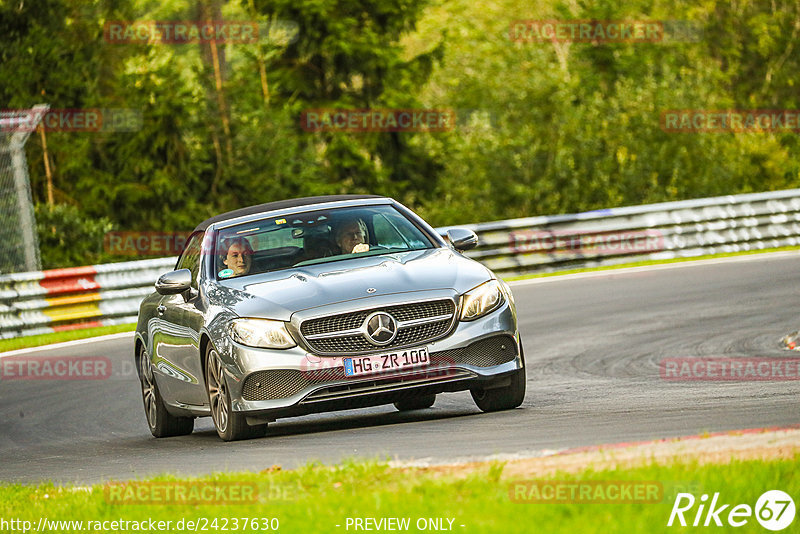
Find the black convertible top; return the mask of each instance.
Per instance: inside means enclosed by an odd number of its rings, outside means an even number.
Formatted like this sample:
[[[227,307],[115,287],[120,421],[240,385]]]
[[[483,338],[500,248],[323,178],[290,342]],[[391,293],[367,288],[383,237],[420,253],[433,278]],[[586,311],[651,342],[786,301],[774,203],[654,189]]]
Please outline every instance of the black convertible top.
[[[323,203],[350,200],[377,198],[387,198],[379,195],[360,195],[348,194],[346,195],[333,195],[309,197],[276,201],[243,208],[235,210],[208,218],[197,226],[193,232],[205,231],[211,224],[248,215],[294,207]]]

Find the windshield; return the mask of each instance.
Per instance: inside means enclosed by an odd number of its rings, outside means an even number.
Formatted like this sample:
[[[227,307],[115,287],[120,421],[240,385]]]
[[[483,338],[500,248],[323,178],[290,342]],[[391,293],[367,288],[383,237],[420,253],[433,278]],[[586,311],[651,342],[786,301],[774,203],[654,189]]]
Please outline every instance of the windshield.
[[[308,211],[292,215],[265,219],[221,230],[218,234],[216,246],[215,271],[219,280],[285,269],[293,267],[342,260],[350,258],[433,248],[433,244],[422,231],[392,206],[363,207]]]

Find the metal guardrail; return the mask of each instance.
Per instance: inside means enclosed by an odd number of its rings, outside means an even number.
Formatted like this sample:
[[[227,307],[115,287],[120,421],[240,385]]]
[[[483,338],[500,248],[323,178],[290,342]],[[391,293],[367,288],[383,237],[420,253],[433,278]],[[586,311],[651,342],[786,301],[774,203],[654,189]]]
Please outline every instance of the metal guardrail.
[[[600,210],[576,214],[525,218],[464,226],[479,234],[479,246],[466,254],[498,273],[507,276],[537,272],[546,272],[640,261],[681,258],[800,245],[800,189],[720,197]]]
[[[0,338],[7,338],[80,328],[135,322],[139,306],[143,298],[153,291],[153,284],[160,274],[173,268],[176,258],[159,258],[146,260],[4,275],[0,276]]]
[[[608,209],[576,214],[526,218],[461,226],[474,230],[479,236],[479,245],[466,254],[505,276],[650,260],[667,259],[799,245],[800,241],[800,189]],[[135,322],[141,300],[152,291],[156,277],[175,266],[175,258],[155,259],[7,275],[0,276],[0,338],[12,337],[94,326]]]

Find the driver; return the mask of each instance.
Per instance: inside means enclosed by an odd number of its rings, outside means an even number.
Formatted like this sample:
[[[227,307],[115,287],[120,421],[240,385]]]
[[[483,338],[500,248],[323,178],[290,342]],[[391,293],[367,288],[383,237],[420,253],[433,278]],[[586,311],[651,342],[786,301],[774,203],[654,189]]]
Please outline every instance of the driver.
[[[350,220],[346,220],[341,223],[336,230],[334,237],[337,244],[342,254],[358,253],[369,251],[367,227],[363,220],[356,218]]]
[[[253,251],[248,239],[241,237],[237,237],[226,241],[227,252],[222,262],[225,266],[233,271],[233,276],[239,276],[248,274],[250,270],[252,261]]]

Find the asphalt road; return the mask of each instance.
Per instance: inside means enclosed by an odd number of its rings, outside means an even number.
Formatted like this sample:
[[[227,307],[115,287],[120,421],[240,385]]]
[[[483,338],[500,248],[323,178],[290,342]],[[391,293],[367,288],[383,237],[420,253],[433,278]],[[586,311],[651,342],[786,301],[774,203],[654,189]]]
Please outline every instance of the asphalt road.
[[[739,258],[720,263],[513,284],[527,356],[528,395],[521,409],[485,415],[475,407],[468,393],[441,394],[432,409],[402,414],[390,406],[278,420],[264,439],[231,443],[219,441],[209,419],[198,419],[193,436],[157,440],[151,437],[146,425],[138,384],[132,364],[132,336],[34,352],[39,357],[109,357],[113,374],[108,380],[60,381],[0,380],[0,481],[86,483],[136,478],[166,472],[190,475],[225,470],[262,470],[277,463],[287,469],[312,461],[333,462],[350,457],[424,459],[439,462],[498,454],[540,455],[543,451],[614,442],[667,438],[699,433],[800,423],[800,381],[674,382],[661,379],[658,365],[664,357],[793,357],[796,353],[781,350],[780,337],[799,328],[800,254]]]

